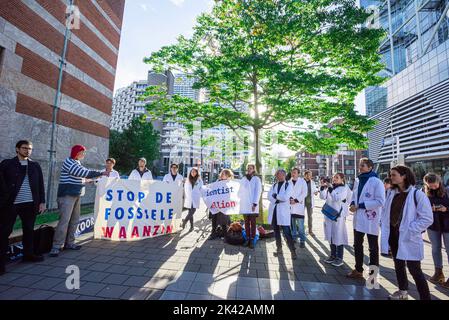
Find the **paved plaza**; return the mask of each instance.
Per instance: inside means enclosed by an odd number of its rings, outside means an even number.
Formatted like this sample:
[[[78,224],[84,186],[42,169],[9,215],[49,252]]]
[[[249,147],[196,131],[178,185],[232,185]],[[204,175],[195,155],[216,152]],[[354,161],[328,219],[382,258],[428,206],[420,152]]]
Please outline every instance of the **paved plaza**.
[[[210,299],[327,300],[385,300],[389,294],[396,290],[396,280],[392,259],[380,257],[380,289],[366,289],[364,281],[347,279],[345,275],[353,267],[354,259],[352,247],[346,247],[344,260],[345,265],[337,268],[322,262],[329,254],[328,244],[324,239],[322,224],[323,220],[318,208],[323,202],[317,201],[314,217],[315,238],[308,237],[305,249],[297,248],[298,260],[292,261],[284,241],[284,256],[274,258],[275,244],[274,238],[260,240],[254,250],[225,244],[222,240],[206,240],[210,233],[211,226],[203,208],[197,212],[195,230],[189,234],[186,230],[180,233],[136,242],[113,242],[93,240],[91,233],[81,237],[82,251],[62,252],[59,258],[47,258],[44,262],[36,264],[13,263],[7,266],[8,273],[0,277],[0,299],[36,299],[41,300],[134,299],[169,300]],[[80,290],[67,290],[65,283],[68,275],[65,271],[68,265],[77,265],[80,269]],[[422,265],[426,276],[431,276],[433,272],[430,243],[425,240],[425,259]],[[429,283],[433,299],[449,299],[449,290]],[[418,294],[410,276],[410,299],[418,299]],[[347,220],[348,230],[352,230],[352,218]],[[368,250],[364,248],[366,263]],[[353,237],[350,232],[350,244]]]

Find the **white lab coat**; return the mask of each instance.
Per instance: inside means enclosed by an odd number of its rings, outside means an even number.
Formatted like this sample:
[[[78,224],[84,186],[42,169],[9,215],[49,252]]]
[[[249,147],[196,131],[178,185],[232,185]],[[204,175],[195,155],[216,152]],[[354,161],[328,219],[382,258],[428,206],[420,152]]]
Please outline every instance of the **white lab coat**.
[[[153,180],[153,177],[151,171],[149,170],[142,175],[144,176],[141,177],[137,169],[134,169],[130,174],[128,178],[130,180]]]
[[[290,210],[291,214],[301,215],[304,216],[305,214],[305,206],[304,199],[306,198],[307,194],[307,185],[306,181],[302,178],[298,178],[296,184],[293,184],[293,180],[292,179],[288,182],[292,185],[292,196],[290,196],[294,199],[296,199],[300,202],[293,205],[290,205]],[[312,192],[313,190],[313,185],[312,187]],[[313,204],[313,199],[312,202]]]
[[[336,188],[330,194],[327,188],[321,191],[320,192],[320,199],[326,200],[326,204],[339,211],[341,208],[342,210],[340,217],[335,221],[332,220],[325,216],[324,219],[324,228],[325,240],[332,244],[339,246],[340,245],[349,245],[348,236],[346,225],[346,218],[349,214],[349,206],[352,196],[352,192],[348,186],[344,185]],[[346,202],[342,201],[346,200]]]
[[[241,186],[241,191],[246,190],[248,197],[240,197],[240,214],[259,214],[259,202],[262,192],[262,185],[261,180],[258,176],[253,176],[250,181],[245,176],[240,180]],[[258,204],[253,212],[252,209],[253,204]]]
[[[184,207],[189,209],[193,207],[194,208],[199,208],[202,195],[201,190],[203,186],[203,181],[199,178],[193,187],[188,178],[187,181],[186,179],[184,186]]]
[[[399,229],[399,235],[398,250],[396,258],[401,260],[412,261],[420,261],[424,259],[424,247],[422,234],[433,222],[433,214],[430,201],[426,195],[420,190],[416,191],[416,195],[417,207],[415,203],[414,195],[416,188],[411,185],[407,190],[408,193],[403,210],[403,215]],[[390,214],[393,197],[399,192],[396,188],[388,191],[386,200],[381,219],[381,253],[388,253],[389,247],[388,243],[390,232]]]
[[[272,224],[273,215],[275,207],[277,212],[277,225],[282,226],[291,226],[290,202],[290,198],[292,195],[292,184],[286,181],[282,186],[278,194],[277,189],[278,183],[274,184],[270,189],[268,193],[268,199],[270,202],[269,208],[268,223]],[[272,194],[277,194],[277,199],[275,199],[273,198]],[[281,203],[275,204],[278,199]],[[285,186],[287,182],[287,187]]]
[[[183,180],[183,176],[179,174],[178,173],[174,181],[170,173],[164,176],[163,181],[169,183],[176,183],[181,184]]]
[[[310,181],[311,185],[311,200],[312,208],[314,208],[315,204],[315,199],[314,201],[315,193],[319,191],[318,188],[317,188],[314,180],[312,180]],[[306,196],[307,198],[307,194],[308,190],[307,187],[307,182],[304,180],[306,183]]]
[[[357,202],[359,180],[357,179],[354,185],[352,198],[351,202],[353,202],[357,205],[360,203],[364,203],[366,209],[359,208],[354,214],[353,223],[353,228],[359,232],[379,236],[380,221],[380,217],[385,200],[385,189],[382,181],[376,177],[370,177],[364,186],[359,199]]]

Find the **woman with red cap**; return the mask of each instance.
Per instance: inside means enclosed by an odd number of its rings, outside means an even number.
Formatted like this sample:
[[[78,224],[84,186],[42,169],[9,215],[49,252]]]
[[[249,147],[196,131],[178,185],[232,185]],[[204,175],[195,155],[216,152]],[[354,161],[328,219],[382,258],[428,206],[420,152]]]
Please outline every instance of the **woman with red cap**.
[[[62,166],[58,190],[58,199],[57,199],[60,216],[56,229],[53,242],[53,247],[50,253],[50,257],[57,257],[61,249],[72,250],[78,250],[82,247],[75,244],[75,234],[80,215],[80,197],[84,195],[85,191],[85,179],[90,179],[108,175],[108,173],[94,170],[89,170],[81,165],[80,160],[84,159],[86,148],[81,145],[76,145],[72,148],[70,157],[65,160]]]

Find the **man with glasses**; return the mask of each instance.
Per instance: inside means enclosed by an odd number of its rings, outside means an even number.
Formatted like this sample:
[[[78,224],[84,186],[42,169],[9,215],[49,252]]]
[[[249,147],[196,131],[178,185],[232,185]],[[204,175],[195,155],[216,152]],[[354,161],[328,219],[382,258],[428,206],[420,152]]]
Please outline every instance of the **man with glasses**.
[[[0,163],[0,275],[5,274],[6,255],[9,243],[8,239],[13,229],[17,216],[19,216],[22,222],[23,236],[22,240],[23,246],[23,262],[38,262],[43,261],[43,257],[39,255],[34,255],[33,244],[33,235],[35,222],[37,214],[42,213],[46,210],[45,201],[45,195],[43,175],[40,165],[29,158],[32,152],[32,143],[26,140],[22,140],[16,143],[16,152],[17,156],[11,159],[6,159]]]

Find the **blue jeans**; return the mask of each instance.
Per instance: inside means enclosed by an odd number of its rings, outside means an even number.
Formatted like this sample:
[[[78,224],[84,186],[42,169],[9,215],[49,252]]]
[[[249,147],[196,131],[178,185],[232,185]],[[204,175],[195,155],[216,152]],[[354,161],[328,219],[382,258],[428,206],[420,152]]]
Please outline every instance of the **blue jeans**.
[[[447,256],[449,262],[449,233],[443,233],[441,232],[428,229],[428,235],[431,243],[432,249],[432,255],[435,267],[436,268],[443,268],[442,251],[442,237],[443,239]]]
[[[331,257],[334,257],[342,260],[343,259],[344,245],[339,245],[339,246],[332,244],[330,245],[331,251]]]
[[[306,240],[306,236],[304,222],[305,219],[304,218],[300,218],[292,217],[291,220],[292,236],[294,240],[300,239],[300,242],[305,242]]]

